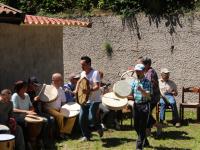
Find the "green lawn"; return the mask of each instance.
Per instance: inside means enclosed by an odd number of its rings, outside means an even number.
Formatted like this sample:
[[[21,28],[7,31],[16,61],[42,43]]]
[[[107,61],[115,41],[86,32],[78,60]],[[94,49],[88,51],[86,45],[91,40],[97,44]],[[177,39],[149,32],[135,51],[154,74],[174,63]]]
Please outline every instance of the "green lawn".
[[[155,127],[152,131],[152,136],[148,137],[151,147],[149,148],[145,148],[145,150],[153,150],[151,149],[160,150],[200,150],[200,124],[198,123],[194,120],[196,116],[194,112],[186,112],[186,120],[185,120],[183,125],[179,128],[174,127],[172,124],[167,121],[167,125],[163,130],[162,136],[156,137],[156,131]],[[79,139],[81,136],[80,134],[76,135],[73,135],[69,140],[56,143],[58,150],[114,150],[131,150],[135,149],[135,146],[137,137],[136,133],[134,129],[126,128],[129,123],[130,125],[130,120],[126,120],[124,123],[125,126],[122,126],[122,130],[121,131],[117,131],[113,129],[109,129],[109,130],[104,132],[104,135],[101,139],[96,132],[93,132],[92,141],[86,142],[80,142]],[[167,120],[171,120],[171,112],[167,112]]]

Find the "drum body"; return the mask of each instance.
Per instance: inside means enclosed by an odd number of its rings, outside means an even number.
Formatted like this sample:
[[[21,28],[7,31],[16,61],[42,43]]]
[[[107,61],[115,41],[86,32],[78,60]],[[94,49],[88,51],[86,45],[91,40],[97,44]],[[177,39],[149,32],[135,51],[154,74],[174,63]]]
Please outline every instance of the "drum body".
[[[78,103],[74,102],[68,102],[68,103],[62,106],[60,110],[60,111],[63,115],[64,116],[68,118],[69,118],[77,116],[80,112],[80,105]]]
[[[27,126],[28,133],[28,137],[30,141],[35,141],[39,134],[40,134],[42,127],[43,122],[43,118],[39,117],[40,116],[31,115],[27,115],[25,118],[25,119]]]
[[[3,125],[0,124],[0,134],[6,134],[10,133],[10,130],[7,126]]]
[[[121,81],[117,81],[114,85],[113,88],[113,92],[119,97],[124,98],[128,97],[131,93],[131,85],[125,80],[119,80]]]
[[[56,88],[52,85],[48,85],[44,84],[43,85],[41,88],[39,93],[38,94],[39,97],[42,102],[51,102],[55,100],[56,100],[57,96],[58,96],[58,92]]]
[[[102,104],[109,108],[109,109],[114,110],[120,110],[124,108],[127,104],[128,103],[128,99],[126,98],[121,98],[116,96],[113,92],[109,92],[109,93],[104,94],[102,98]]]
[[[15,150],[15,136],[10,134],[0,134],[0,150]]]

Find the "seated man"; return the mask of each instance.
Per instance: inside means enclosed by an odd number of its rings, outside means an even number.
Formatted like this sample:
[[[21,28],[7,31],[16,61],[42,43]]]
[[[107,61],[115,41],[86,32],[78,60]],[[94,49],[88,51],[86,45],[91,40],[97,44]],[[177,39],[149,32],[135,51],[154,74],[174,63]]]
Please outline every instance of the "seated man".
[[[45,112],[46,112],[54,117],[59,129],[59,138],[64,139],[66,138],[66,134],[70,134],[73,127],[75,120],[74,118],[68,118],[68,119],[64,117],[62,113],[60,113],[60,109],[62,105],[62,104],[66,103],[66,99],[64,91],[61,86],[63,81],[62,76],[60,73],[54,73],[52,76],[52,84],[58,91],[58,96],[56,100],[52,102],[49,103],[45,103],[44,108]]]
[[[15,136],[15,146],[16,150],[25,150],[25,146],[23,133],[22,130],[20,126],[16,125],[15,119],[13,117],[13,105],[11,101],[10,102],[11,96],[11,91],[9,89],[5,89],[1,91],[0,96],[0,110],[4,110],[2,111],[0,111],[0,124],[2,124],[8,126],[10,128],[11,134],[14,134]]]
[[[161,68],[161,79],[159,79],[159,86],[161,94],[160,105],[161,105],[160,112],[160,121],[162,124],[165,119],[165,115],[166,105],[170,105],[172,109],[173,117],[173,124],[177,126],[175,127],[179,127],[180,126],[178,113],[177,108],[176,102],[174,96],[176,96],[178,95],[177,88],[176,84],[171,80],[169,78],[169,73],[170,73],[168,69],[167,68],[163,68],[162,70]]]
[[[73,102],[77,101],[75,99],[75,93],[73,91],[75,90],[77,82],[80,78],[80,74],[71,73],[71,75],[70,73],[68,80],[69,78],[69,82],[68,82],[64,84],[64,88],[66,99],[67,101],[65,102]]]

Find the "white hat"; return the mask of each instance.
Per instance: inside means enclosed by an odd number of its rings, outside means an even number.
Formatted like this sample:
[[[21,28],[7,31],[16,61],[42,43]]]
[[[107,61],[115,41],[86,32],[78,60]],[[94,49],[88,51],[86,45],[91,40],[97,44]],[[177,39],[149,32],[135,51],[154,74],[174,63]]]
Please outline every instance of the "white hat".
[[[136,66],[135,64],[134,70],[137,71],[143,71],[145,67],[143,64],[137,64]]]
[[[161,73],[170,73],[170,71],[166,68],[162,68],[161,71]]]

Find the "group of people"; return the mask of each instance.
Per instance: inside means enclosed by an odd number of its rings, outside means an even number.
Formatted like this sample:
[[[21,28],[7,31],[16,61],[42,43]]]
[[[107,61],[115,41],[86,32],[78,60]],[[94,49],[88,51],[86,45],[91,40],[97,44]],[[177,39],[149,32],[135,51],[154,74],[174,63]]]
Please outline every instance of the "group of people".
[[[76,102],[75,96],[78,91],[80,79],[85,78],[89,81],[89,89],[81,91],[85,94],[89,95],[88,100],[85,104],[80,106],[80,112],[78,117],[78,121],[82,134],[81,141],[87,141],[91,140],[92,136],[91,132],[95,130],[97,131],[100,137],[102,137],[104,132],[102,124],[103,119],[108,112],[112,112],[106,106],[102,105],[101,100],[102,91],[102,87],[106,87],[108,86],[102,83],[103,73],[92,68],[91,58],[87,56],[83,56],[80,60],[80,64],[82,68],[82,72],[79,74],[70,74],[68,83],[63,84],[63,76],[59,73],[54,73],[52,76],[52,85],[57,89],[58,93],[57,99],[49,103],[40,102],[40,98],[37,94],[38,87],[40,84],[36,77],[30,77],[27,82],[19,80],[20,81],[15,82],[14,93],[12,94],[11,90],[7,89],[2,90],[0,96],[0,124],[4,124],[10,128],[11,133],[15,135],[16,139],[16,149],[22,150],[25,149],[27,141],[26,125],[25,116],[28,115],[36,115],[41,116],[44,120],[40,136],[44,143],[48,143],[48,141],[50,130],[54,128],[54,124],[56,122],[57,134],[60,139],[66,139],[68,134],[72,132],[73,127],[76,122],[76,117],[70,118],[64,117],[60,110],[62,105],[69,102]],[[160,104],[160,124],[165,120],[165,111],[166,105],[170,105],[172,108],[174,125],[179,126],[179,120],[175,98],[173,97],[177,95],[177,88],[175,83],[169,79],[169,70],[165,68],[161,70],[161,77],[159,80],[157,73],[151,66],[151,59],[140,57],[135,65],[134,69],[137,79],[132,81],[131,85],[132,89],[132,92],[130,96],[134,102],[133,104],[134,114],[134,123],[138,138],[136,146],[136,149],[143,149],[144,146],[148,146],[147,134],[150,133],[152,127],[155,126],[159,128],[159,124],[152,115],[152,111],[159,102]],[[114,113],[116,125],[119,127],[117,120],[117,112],[113,112]],[[98,117],[100,111],[101,109],[103,113],[102,117]]]

